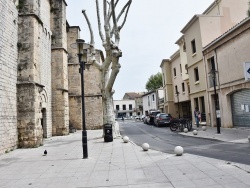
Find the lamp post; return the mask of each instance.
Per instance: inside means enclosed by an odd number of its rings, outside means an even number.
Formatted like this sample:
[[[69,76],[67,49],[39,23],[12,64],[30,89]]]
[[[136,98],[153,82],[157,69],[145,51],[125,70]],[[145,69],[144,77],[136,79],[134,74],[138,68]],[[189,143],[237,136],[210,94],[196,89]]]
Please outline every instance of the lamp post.
[[[214,89],[214,97],[215,113],[216,122],[217,130],[217,134],[220,134],[220,128],[219,119],[217,117],[217,112],[218,108],[217,103],[217,99],[216,84],[216,72],[218,72],[214,69],[212,69],[210,73],[212,74],[212,77]]]
[[[88,158],[88,154],[87,139],[87,135],[85,119],[85,105],[84,88],[84,75],[85,65],[87,61],[87,48],[89,47],[85,45],[87,45],[84,40],[80,39],[77,39],[76,41],[78,53],[79,63],[80,65],[79,72],[81,75],[81,87],[82,105],[82,139],[83,155],[83,159],[84,159]],[[85,61],[83,60],[84,54],[86,54],[86,58]]]
[[[180,120],[180,116],[179,103],[179,93],[177,89],[176,94],[178,102],[178,116]]]

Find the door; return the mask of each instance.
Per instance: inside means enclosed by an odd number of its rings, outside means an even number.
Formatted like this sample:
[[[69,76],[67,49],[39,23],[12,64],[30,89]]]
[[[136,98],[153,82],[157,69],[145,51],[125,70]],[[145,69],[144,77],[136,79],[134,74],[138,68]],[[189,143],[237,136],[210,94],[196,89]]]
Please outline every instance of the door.
[[[250,127],[250,114],[249,110],[250,106],[250,89],[245,89],[232,94],[231,99],[232,108],[233,126],[246,127]]]
[[[42,108],[42,115],[41,124],[43,131],[43,138],[47,138],[47,126],[46,121],[47,123],[46,118],[46,109],[44,108]]]

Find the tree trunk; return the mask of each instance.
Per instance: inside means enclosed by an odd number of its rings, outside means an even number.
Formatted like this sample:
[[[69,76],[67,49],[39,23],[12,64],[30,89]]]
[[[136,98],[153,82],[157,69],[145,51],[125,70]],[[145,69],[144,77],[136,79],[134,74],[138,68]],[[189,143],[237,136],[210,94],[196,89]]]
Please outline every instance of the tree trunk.
[[[102,81],[101,86],[103,105],[103,124],[113,124],[113,138],[120,136],[119,129],[119,124],[115,120],[114,114],[113,99],[113,86],[118,73],[120,68],[119,59],[123,54],[119,48],[120,36],[120,31],[124,25],[126,21],[127,16],[132,0],[128,0],[121,10],[116,18],[116,10],[119,0],[114,0],[106,1],[108,0],[103,0],[103,7],[104,27],[105,35],[103,34],[101,24],[100,11],[99,6],[99,2],[100,1],[96,0],[96,8],[98,25],[99,33],[101,39],[103,43],[103,47],[105,48],[106,56],[105,60],[102,64],[95,59],[94,36],[90,22],[84,9],[82,12],[84,15],[88,25],[90,32],[91,37],[90,48],[91,63],[92,63],[101,71],[101,75]],[[119,26],[118,25],[119,20],[124,13],[123,20]],[[114,40],[112,39],[114,36]],[[107,4],[109,7],[108,9]]]

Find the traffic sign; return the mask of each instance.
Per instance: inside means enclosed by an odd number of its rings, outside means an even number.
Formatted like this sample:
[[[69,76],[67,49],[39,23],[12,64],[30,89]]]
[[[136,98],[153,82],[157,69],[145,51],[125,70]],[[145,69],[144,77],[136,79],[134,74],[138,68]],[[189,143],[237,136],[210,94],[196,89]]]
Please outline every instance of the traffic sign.
[[[246,82],[248,80],[250,80],[250,62],[244,62],[244,72]]]

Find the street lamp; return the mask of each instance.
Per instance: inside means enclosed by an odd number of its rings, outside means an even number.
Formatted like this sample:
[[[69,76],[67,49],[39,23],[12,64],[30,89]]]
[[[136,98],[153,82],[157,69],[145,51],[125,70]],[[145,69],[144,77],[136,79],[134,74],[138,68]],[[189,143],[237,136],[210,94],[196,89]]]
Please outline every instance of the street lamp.
[[[85,65],[87,61],[87,50],[89,47],[89,45],[85,43],[85,41],[81,39],[77,39],[76,41],[78,53],[79,63],[80,65],[79,72],[81,75],[81,87],[82,105],[82,139],[83,155],[83,159],[89,158],[88,157],[87,139],[86,123],[85,122],[85,105],[84,88],[84,75]],[[85,60],[84,62],[83,58],[85,54]]]
[[[216,75],[217,71],[214,69],[212,69],[210,73],[212,76],[213,83],[214,89],[214,97],[215,113],[216,122],[217,130],[217,134],[220,134],[220,127],[219,118],[217,118],[217,110],[219,110],[218,106],[217,105],[217,99],[216,84]]]
[[[180,120],[180,116],[179,103],[179,94],[178,90],[176,90],[176,94],[178,102],[178,114]]]

